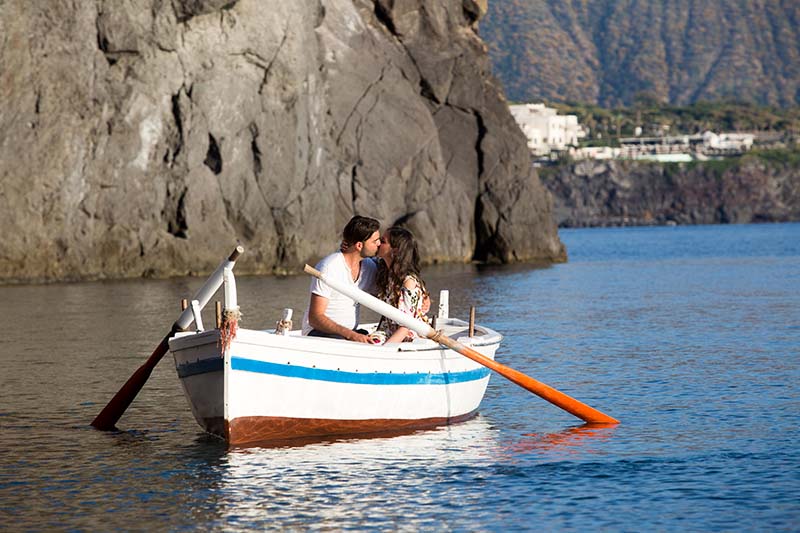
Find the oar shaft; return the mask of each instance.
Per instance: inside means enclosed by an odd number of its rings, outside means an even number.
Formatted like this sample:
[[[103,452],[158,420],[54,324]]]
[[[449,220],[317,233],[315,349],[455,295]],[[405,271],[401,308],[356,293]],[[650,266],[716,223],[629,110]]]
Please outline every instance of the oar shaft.
[[[202,310],[217,291],[222,284],[224,269],[233,267],[237,258],[243,251],[243,246],[237,246],[227,260],[223,261],[209,277],[203,286],[198,290],[190,301],[198,300]],[[193,315],[191,306],[183,311],[175,323],[180,330],[186,329],[191,323],[193,319]]]
[[[563,393],[520,372],[501,364],[458,342],[436,331],[425,323],[376,298],[353,286],[328,278],[312,267],[305,265],[304,271],[320,279],[331,287],[376,312],[414,331],[424,337],[429,338],[500,374],[504,377],[564,410],[589,423],[610,424],[617,424],[619,421]]]
[[[305,265],[304,270],[307,273],[319,279],[337,291],[351,298],[355,301],[364,305],[370,309],[414,331],[418,334],[424,337],[428,337],[436,331],[424,322],[404,313],[397,308],[361,290],[356,286],[346,284],[335,279],[330,279],[309,265]]]

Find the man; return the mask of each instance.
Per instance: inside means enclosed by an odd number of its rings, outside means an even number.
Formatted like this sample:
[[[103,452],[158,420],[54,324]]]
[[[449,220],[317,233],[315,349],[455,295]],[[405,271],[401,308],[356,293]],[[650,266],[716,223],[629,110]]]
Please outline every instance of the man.
[[[322,259],[315,268],[332,279],[349,283],[373,295],[376,293],[377,262],[373,260],[380,244],[379,222],[374,219],[356,215],[348,222],[343,231],[341,250]],[[370,343],[367,335],[355,330],[359,322],[360,305],[350,298],[334,290],[319,279],[313,278],[310,289],[311,295],[309,305],[303,317],[303,335],[345,339],[357,342]]]

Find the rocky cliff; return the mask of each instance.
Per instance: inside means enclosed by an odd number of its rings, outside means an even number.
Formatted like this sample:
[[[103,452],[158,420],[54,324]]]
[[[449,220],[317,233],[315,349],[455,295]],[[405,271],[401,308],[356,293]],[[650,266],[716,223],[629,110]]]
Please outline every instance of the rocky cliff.
[[[236,269],[241,273],[289,272],[335,249],[339,230],[353,213],[375,216],[385,224],[402,223],[418,234],[428,261],[565,259],[552,217],[549,196],[530,167],[525,141],[510,115],[501,91],[491,75],[486,48],[475,29],[486,8],[485,0],[311,0],[296,2],[253,0],[95,0],[58,2],[0,1],[0,280],[31,280],[180,275],[211,270],[238,240],[248,249]]]
[[[614,226],[626,225],[739,223],[800,221],[800,157],[796,155],[780,158],[749,155],[739,159],[686,164],[667,164],[625,161],[598,162],[584,161],[547,168],[540,172],[543,181],[554,197],[556,219],[560,227]]]

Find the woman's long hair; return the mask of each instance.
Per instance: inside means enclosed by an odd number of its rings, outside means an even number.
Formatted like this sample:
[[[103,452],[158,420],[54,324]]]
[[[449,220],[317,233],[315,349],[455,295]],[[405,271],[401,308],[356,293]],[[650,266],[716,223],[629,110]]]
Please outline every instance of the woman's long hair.
[[[381,298],[396,306],[400,295],[400,290],[407,276],[412,275],[418,280],[423,290],[426,290],[420,275],[420,257],[416,240],[410,231],[402,227],[394,226],[386,230],[385,234],[392,249],[393,256],[390,268],[382,260],[378,273],[378,285]]]

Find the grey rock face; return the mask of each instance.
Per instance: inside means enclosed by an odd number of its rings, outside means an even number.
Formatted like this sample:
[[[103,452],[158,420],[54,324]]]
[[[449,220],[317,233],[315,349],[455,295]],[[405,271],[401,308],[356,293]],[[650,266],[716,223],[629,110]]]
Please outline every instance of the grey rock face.
[[[485,1],[337,0],[268,3],[262,0],[100,0],[70,3],[0,0],[0,280],[28,280],[177,275],[210,271],[238,240],[248,249],[236,269],[243,274],[291,271],[335,249],[342,225],[355,213],[374,216],[386,224],[403,223],[418,235],[428,261],[564,259],[564,251],[551,218],[550,199],[530,167],[525,143],[489,70],[486,49],[473,27],[486,8]]]
[[[671,224],[704,224],[800,221],[800,172],[796,156],[783,162],[748,155],[739,160],[719,161],[691,164],[666,164],[626,161],[599,162],[587,161],[552,168],[542,172],[542,180],[554,196],[556,222],[562,227],[613,226]]]

